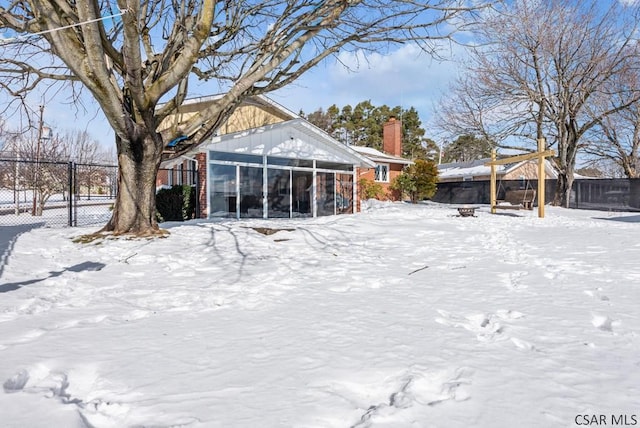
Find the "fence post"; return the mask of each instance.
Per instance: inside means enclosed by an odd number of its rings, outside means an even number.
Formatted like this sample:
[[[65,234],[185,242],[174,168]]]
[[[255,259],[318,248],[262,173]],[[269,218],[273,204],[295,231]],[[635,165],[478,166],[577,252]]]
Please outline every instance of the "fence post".
[[[68,203],[68,225],[70,228],[73,224],[73,162],[68,162],[67,168],[68,170],[68,181],[67,185]]]
[[[73,215],[73,226],[77,228],[77,215],[78,201],[75,197],[79,198],[78,180],[77,173],[78,166],[74,161],[73,166],[73,184],[74,194]]]

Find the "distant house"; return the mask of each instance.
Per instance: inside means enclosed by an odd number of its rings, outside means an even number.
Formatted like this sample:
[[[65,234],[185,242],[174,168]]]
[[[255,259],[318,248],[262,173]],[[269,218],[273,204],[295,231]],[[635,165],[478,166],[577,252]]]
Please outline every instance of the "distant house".
[[[395,177],[402,173],[403,169],[408,165],[413,164],[412,161],[402,158],[402,122],[392,117],[384,124],[383,133],[383,153],[373,148],[358,146],[352,146],[353,149],[375,164],[375,168],[361,169],[359,176],[359,180],[364,179],[381,184],[385,193],[386,199],[392,200],[396,199],[396,195],[391,191],[389,187]]]
[[[302,118],[264,96],[255,96],[248,99],[239,106],[213,137],[182,151],[180,156],[172,157],[171,148],[167,147],[168,160],[163,162],[156,183],[157,187],[176,184],[197,185],[197,191],[200,217],[265,218],[312,217],[356,212],[357,206],[357,174],[360,169],[375,168],[375,163],[352,148],[339,142]],[[202,111],[218,97],[214,96],[190,100],[183,105],[179,114],[170,118],[164,126],[173,126]]]
[[[459,162],[442,164],[438,165],[439,176],[437,181],[441,183],[450,182],[473,181],[486,181],[490,180],[490,167],[485,164],[491,161],[490,157],[466,162]],[[538,178],[537,160],[529,160],[496,166],[497,180],[534,180]],[[545,160],[545,167],[546,179],[553,179],[557,178],[557,171],[550,161]]]

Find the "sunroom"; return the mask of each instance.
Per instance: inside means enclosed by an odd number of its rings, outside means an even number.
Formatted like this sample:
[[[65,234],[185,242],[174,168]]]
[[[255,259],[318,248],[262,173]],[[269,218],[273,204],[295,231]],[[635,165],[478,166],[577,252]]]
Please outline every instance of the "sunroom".
[[[321,130],[300,118],[241,132],[214,137],[210,143],[201,148],[207,154],[207,207],[208,217],[255,218],[280,218],[313,217],[356,212],[358,169],[375,167],[373,163],[349,147],[337,141]]]

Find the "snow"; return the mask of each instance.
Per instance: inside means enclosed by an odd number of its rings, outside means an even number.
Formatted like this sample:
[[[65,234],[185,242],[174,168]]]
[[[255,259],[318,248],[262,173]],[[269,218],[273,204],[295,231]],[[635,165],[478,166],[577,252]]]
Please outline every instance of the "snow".
[[[639,331],[640,274],[637,214],[571,210],[549,207],[545,219],[536,218],[537,211],[518,211],[491,215],[486,206],[476,210],[476,217],[459,217],[454,206],[433,204],[371,203],[361,214],[311,219],[198,221],[164,224],[172,233],[165,239],[108,239],[76,244],[73,239],[96,228],[64,229],[39,228],[23,233],[13,243],[2,271],[0,302],[0,418],[2,427],[471,427],[575,427],[587,417],[640,419],[640,352]]]

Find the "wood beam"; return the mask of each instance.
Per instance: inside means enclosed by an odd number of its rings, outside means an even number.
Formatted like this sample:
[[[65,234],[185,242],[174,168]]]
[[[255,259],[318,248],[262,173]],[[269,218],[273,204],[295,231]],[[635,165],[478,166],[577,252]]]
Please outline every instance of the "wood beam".
[[[552,150],[545,150],[545,151],[526,154],[518,155],[511,157],[493,160],[484,164],[486,166],[497,165],[501,165],[523,161],[528,160],[546,157],[555,156],[555,152]]]

